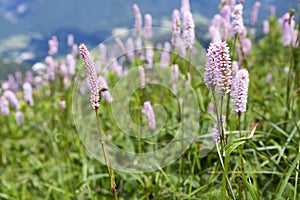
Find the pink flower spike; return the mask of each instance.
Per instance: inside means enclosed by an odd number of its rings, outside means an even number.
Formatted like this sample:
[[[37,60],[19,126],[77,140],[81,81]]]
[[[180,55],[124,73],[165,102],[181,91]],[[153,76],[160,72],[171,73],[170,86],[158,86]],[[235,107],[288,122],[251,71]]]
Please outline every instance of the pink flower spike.
[[[275,17],[276,13],[276,7],[277,6],[273,5],[271,6],[270,7],[270,17]]]
[[[190,11],[186,11],[183,16],[183,36],[184,44],[186,49],[192,49],[195,42],[195,27],[193,17]]]
[[[241,4],[237,4],[237,6],[236,4],[232,13],[232,16],[233,20],[232,18],[231,30],[233,34],[233,35],[240,34],[242,31],[244,26],[242,14],[243,14],[243,5]]]
[[[246,111],[246,107],[248,95],[249,79],[249,74],[247,70],[246,69],[242,69],[238,71],[233,82],[234,86],[234,90],[231,93],[232,98],[232,102],[236,112],[237,113],[240,115],[241,113]]]
[[[144,89],[145,85],[145,75],[144,68],[141,66],[138,67],[139,70],[140,84],[141,89]]]
[[[9,101],[12,107],[13,108],[17,110],[21,109],[20,108],[19,102],[17,98],[16,94],[9,90],[6,90],[3,94],[3,96],[7,98]]]
[[[144,109],[141,111],[147,116],[148,122],[148,123],[150,130],[154,130],[156,126],[155,116],[151,105],[149,101],[145,101],[147,102],[144,102]]]
[[[48,42],[49,49],[48,54],[51,56],[53,56],[57,54],[58,52],[58,47],[59,45],[58,40],[56,36],[52,36],[52,37]]]
[[[21,111],[17,111],[16,113],[16,117],[17,125],[20,126],[24,124],[24,117],[22,112]]]
[[[3,96],[1,96],[0,99],[0,112],[1,112],[3,116],[7,116],[9,113],[10,112],[9,107],[9,103],[7,99]]]
[[[27,82],[26,81],[23,85],[24,97],[25,102],[26,102],[31,106],[35,105],[34,104],[33,97],[32,98],[33,93],[31,84]]]
[[[287,12],[279,19],[279,23],[282,27],[282,42],[283,46],[288,46],[292,44],[293,43],[293,39],[295,23],[295,19],[293,15],[292,16],[290,12]]]
[[[72,34],[68,34],[67,37],[67,43],[69,47],[72,47],[74,43],[74,35]]]
[[[215,87],[219,85],[219,92],[221,95],[225,95],[225,94],[230,92],[231,85],[232,81],[232,76],[231,63],[229,53],[229,49],[226,42],[225,41],[223,42],[219,42],[211,43],[208,50],[205,77],[205,82],[207,87],[213,91],[214,91]]]
[[[105,78],[101,76],[98,77],[100,78],[98,78],[100,90],[108,90],[108,85]]]
[[[269,28],[270,30],[269,25],[269,21],[268,20],[264,20],[263,23],[263,30],[264,34],[270,33],[269,32]]]
[[[251,14],[251,25],[254,26],[256,24],[258,16],[259,11],[261,4],[259,1],[256,1],[253,6]]]
[[[134,4],[133,7],[134,12],[135,16],[135,22],[134,27],[136,30],[137,35],[138,35],[140,30],[142,26],[142,16],[139,8],[137,4]]]
[[[84,44],[80,44],[79,50],[80,48],[80,53],[84,61],[85,65],[88,75],[88,81],[91,93],[91,99],[90,99],[92,107],[95,109],[98,109],[100,105],[99,102],[99,84],[96,72],[94,63],[93,62],[89,52],[87,48]]]
[[[181,3],[181,10],[180,10],[182,15],[185,15],[183,14],[187,11],[190,11],[190,1],[188,0],[182,0]]]
[[[172,19],[172,28],[173,32],[172,35],[172,39],[171,41],[173,46],[176,47],[177,47],[178,43],[179,38],[180,40],[181,28],[180,14],[179,10],[175,9],[173,12]]]
[[[113,99],[113,98],[108,90],[101,92],[101,94],[105,101],[109,103],[112,103]]]
[[[147,14],[144,16],[145,22],[145,39],[150,40],[151,40],[152,36],[152,18],[151,14]]]
[[[147,67],[148,69],[152,68],[153,64],[153,60],[154,56],[153,47],[151,45],[147,45],[146,48],[146,55]]]

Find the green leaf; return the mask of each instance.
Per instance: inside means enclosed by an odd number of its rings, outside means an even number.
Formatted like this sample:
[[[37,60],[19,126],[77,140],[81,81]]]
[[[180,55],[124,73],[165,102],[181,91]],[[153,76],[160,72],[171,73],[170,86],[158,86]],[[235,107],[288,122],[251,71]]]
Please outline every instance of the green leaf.
[[[289,169],[282,178],[285,178],[280,180],[281,184],[279,188],[279,190],[276,196],[276,199],[280,199],[280,198],[282,195],[286,186],[287,185],[290,178],[292,174],[295,170],[295,168],[300,159],[300,153],[299,151],[295,159],[292,163],[292,164],[289,168]]]
[[[241,145],[245,143],[245,140],[242,140],[242,142],[239,138],[238,140],[236,140],[226,145],[224,149],[225,151],[226,156],[229,155],[237,148]]]
[[[260,196],[258,192],[253,184],[248,182],[247,180],[246,182],[246,186],[251,195],[253,199],[254,200],[259,200],[259,196]]]

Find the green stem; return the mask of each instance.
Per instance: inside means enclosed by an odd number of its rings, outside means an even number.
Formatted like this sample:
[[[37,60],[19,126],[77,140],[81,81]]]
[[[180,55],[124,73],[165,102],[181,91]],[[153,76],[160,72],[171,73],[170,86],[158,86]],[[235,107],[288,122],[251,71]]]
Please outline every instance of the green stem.
[[[107,167],[108,172],[110,179],[112,192],[113,194],[114,200],[116,200],[118,199],[117,194],[116,186],[114,178],[114,174],[113,170],[110,166],[108,160],[107,152],[106,151],[104,138],[101,129],[100,124],[100,120],[98,114],[98,108],[95,108],[95,113],[97,121],[98,133],[99,133],[100,141],[104,157],[105,163]]]
[[[215,93],[214,89],[212,89],[212,93],[214,105],[215,112],[217,117],[217,124],[219,133],[221,133],[220,122],[219,114],[218,109],[217,102],[216,100]],[[221,152],[223,158],[223,152],[224,146],[222,138],[220,141],[221,147]]]
[[[244,164],[243,155],[243,148],[244,146],[243,143],[239,149],[240,159],[242,171],[243,183],[241,186],[243,191],[244,191],[244,199],[248,200],[247,199],[247,193],[245,185],[246,185],[246,180],[247,182],[246,177]],[[239,112],[238,115],[239,130],[239,134],[240,138],[242,137],[241,132],[241,112]]]
[[[219,119],[220,121],[220,125],[221,133],[220,131],[221,139],[223,142],[224,146],[226,145],[225,140],[223,123],[222,119],[222,115],[223,111],[222,112],[223,108],[223,102],[224,96],[221,96],[221,100],[220,115]]]

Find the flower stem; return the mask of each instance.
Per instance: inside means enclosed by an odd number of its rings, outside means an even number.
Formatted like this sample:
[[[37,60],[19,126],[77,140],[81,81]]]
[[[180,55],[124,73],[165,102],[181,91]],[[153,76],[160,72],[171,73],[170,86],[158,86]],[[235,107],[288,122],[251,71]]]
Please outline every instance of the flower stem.
[[[241,184],[242,189],[244,192],[244,199],[248,200],[247,199],[247,192],[245,187],[246,181],[246,177],[244,164],[243,155],[243,147],[244,145],[242,144],[239,149],[240,159],[242,172],[243,184]],[[241,139],[241,112],[239,112],[238,115],[239,131],[239,135]]]
[[[98,133],[99,133],[100,141],[104,157],[105,163],[107,167],[108,172],[110,179],[111,186],[112,192],[114,199],[115,200],[117,200],[118,199],[117,194],[115,179],[113,170],[110,166],[108,160],[108,158],[105,146],[105,140],[104,140],[100,125],[100,120],[98,114],[98,108],[95,108],[95,113],[97,121]]]

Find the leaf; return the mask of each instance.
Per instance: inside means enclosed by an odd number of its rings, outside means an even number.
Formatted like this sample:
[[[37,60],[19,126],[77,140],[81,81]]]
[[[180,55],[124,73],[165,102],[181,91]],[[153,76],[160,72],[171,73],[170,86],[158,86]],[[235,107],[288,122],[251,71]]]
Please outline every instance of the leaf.
[[[224,149],[225,151],[226,156],[231,154],[236,148],[245,143],[245,140],[241,140],[240,139],[233,141],[233,142],[226,145]]]
[[[247,180],[246,182],[246,186],[251,195],[253,199],[254,200],[259,200],[259,193],[258,192],[252,183],[249,183]]]
[[[289,169],[285,175],[285,177],[284,176],[281,178],[285,178],[284,179],[280,181],[281,183],[279,190],[276,196],[276,199],[280,199],[289,180],[289,179],[294,171],[295,171],[295,168],[300,159],[300,153],[299,151],[295,159],[292,163],[292,164]]]

